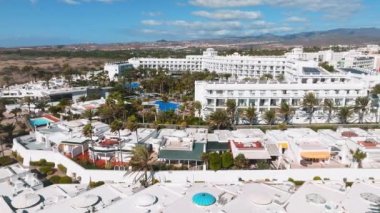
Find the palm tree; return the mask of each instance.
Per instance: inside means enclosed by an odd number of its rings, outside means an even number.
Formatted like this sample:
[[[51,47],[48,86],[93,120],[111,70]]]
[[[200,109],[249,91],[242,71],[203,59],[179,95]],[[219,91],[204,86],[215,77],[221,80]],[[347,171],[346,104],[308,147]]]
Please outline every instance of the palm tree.
[[[374,94],[378,94],[376,95],[380,94],[380,84],[376,84],[372,89],[371,93]]]
[[[132,115],[128,117],[127,122],[127,128],[131,131],[133,132],[134,131],[136,132],[137,142],[139,142],[138,131],[138,126],[139,128],[136,116]]]
[[[325,99],[324,102],[324,108],[328,113],[328,115],[327,122],[330,123],[332,116],[333,111],[335,107],[334,105],[334,101],[330,99]]]
[[[230,117],[232,125],[233,123],[234,125],[236,114],[236,108],[237,110],[236,101],[234,100],[231,99],[227,100],[226,104],[227,108],[227,112]]]
[[[356,161],[357,163],[358,161],[358,167],[361,168],[362,168],[362,162],[367,156],[367,154],[366,153],[361,151],[358,148],[354,153],[351,149],[351,152],[353,157]]]
[[[93,137],[92,139],[93,133],[93,127],[91,123],[88,123],[90,124],[86,124],[83,128],[82,131],[83,135],[90,138],[91,142],[93,142]]]
[[[85,102],[87,98],[85,97],[87,96],[80,96],[78,99],[78,101],[83,102]]]
[[[264,74],[260,77],[260,80],[267,80],[268,82],[269,79],[273,79],[273,75],[268,73]]]
[[[44,80],[48,89],[49,89],[50,83],[49,85],[51,78],[52,80],[53,74],[54,73],[48,72],[44,72],[43,76],[43,80]]]
[[[206,166],[206,171],[208,167],[208,164],[209,156],[207,152],[204,152],[203,154],[202,152],[201,159],[204,163]]]
[[[6,133],[6,137],[5,138],[7,143],[12,143],[13,137],[13,133],[16,128],[16,125],[12,123],[8,124],[2,125],[0,127],[0,131]]]
[[[229,73],[223,73],[225,74],[221,74],[221,77],[226,79],[227,82],[228,80],[232,75]]]
[[[91,143],[92,145],[94,144],[93,139],[93,127],[91,123],[87,124],[83,127],[82,132],[83,135],[90,138]],[[93,161],[95,165],[95,155],[93,150],[92,154],[93,152]]]
[[[28,109],[29,115],[31,111],[30,108],[32,102],[33,104],[33,98],[29,97],[24,97],[23,102],[27,104],[28,108]]]
[[[92,121],[94,116],[95,116],[95,112],[93,110],[90,109],[86,110],[83,114],[83,116],[89,120],[91,122]]]
[[[10,113],[14,114],[14,116],[17,123],[17,120],[18,114],[22,112],[21,108],[15,108],[11,110]]]
[[[38,109],[39,109],[43,112],[45,112],[45,110],[48,106],[48,102],[45,100],[39,100],[41,101],[37,101],[35,104],[35,108]]]
[[[162,96],[162,101],[166,103],[167,102],[169,101],[169,97],[165,95]]]
[[[281,103],[280,107],[279,112],[282,116],[284,120],[285,125],[286,124],[289,124],[290,120],[291,117],[293,113],[293,109],[291,108],[287,102],[281,102]]]
[[[12,79],[11,78],[10,76],[6,75],[3,77],[3,81],[5,82],[6,86],[8,89],[9,90],[10,83]]]
[[[314,93],[307,93],[303,98],[302,106],[306,108],[308,113],[309,113],[309,124],[313,123],[312,122],[312,119],[314,111],[315,111],[315,107],[318,105],[318,101]]]
[[[242,169],[247,167],[248,162],[244,155],[244,154],[241,153],[237,155],[234,160],[234,164],[237,168]]]
[[[368,109],[368,107],[370,100],[368,96],[363,96],[365,97],[357,97],[355,101],[355,108],[358,114],[359,119],[359,123],[363,123],[364,117],[365,114]]]
[[[275,110],[271,109],[266,111],[265,111],[263,115],[263,119],[266,123],[267,124],[271,126],[275,124],[276,118],[276,114]]]
[[[348,107],[341,107],[338,112],[337,115],[338,118],[340,123],[345,124],[347,124],[349,119],[350,119],[353,113],[352,109]]]
[[[196,109],[198,113],[198,116],[200,119],[201,115],[202,105],[200,101],[196,101],[192,104],[194,104],[194,108]]]
[[[253,124],[257,116],[256,110],[255,108],[250,106],[251,107],[248,107],[245,111],[245,116],[248,120],[250,125],[254,125]]]
[[[116,132],[118,133],[119,141],[120,160],[120,162],[123,162],[122,157],[123,157],[122,154],[122,142],[120,134],[120,132],[123,128],[124,126],[122,121],[118,120],[114,120],[111,124],[110,126],[111,130],[111,132]]]
[[[4,147],[3,146],[5,138],[1,136],[0,137],[0,151],[2,155],[3,158],[4,156]],[[0,128],[1,130],[1,125]]]
[[[148,185],[148,171],[150,171],[152,175],[153,173],[153,169],[152,165],[151,156],[149,152],[145,146],[137,145],[139,146],[134,147],[132,151],[132,157],[130,161],[130,163],[135,170],[144,172],[144,178],[142,182],[145,187],[149,186]],[[152,185],[153,183],[153,176],[152,178]]]
[[[33,72],[31,75],[33,79],[33,82],[37,82],[38,74],[39,73]]]
[[[226,111],[218,109],[209,116],[208,120],[209,124],[210,124],[217,127],[218,131],[223,125],[225,127],[229,125],[230,124],[229,119],[229,117]]]

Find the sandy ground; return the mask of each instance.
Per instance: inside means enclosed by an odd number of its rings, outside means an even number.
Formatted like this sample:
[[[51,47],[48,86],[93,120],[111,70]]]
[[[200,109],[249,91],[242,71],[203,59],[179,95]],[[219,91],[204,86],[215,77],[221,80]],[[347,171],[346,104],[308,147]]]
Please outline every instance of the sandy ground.
[[[0,86],[4,85],[3,78],[6,74],[13,79],[12,82],[19,83],[24,83],[32,80],[30,76],[26,73],[15,73],[3,72],[4,67],[16,66],[20,68],[20,69],[27,65],[30,66],[43,68],[52,71],[59,72],[60,70],[56,67],[61,67],[65,64],[69,64],[72,67],[79,70],[98,70],[103,67],[104,63],[108,61],[107,59],[91,58],[72,58],[60,57],[56,58],[52,57],[20,57],[12,55],[0,55]]]

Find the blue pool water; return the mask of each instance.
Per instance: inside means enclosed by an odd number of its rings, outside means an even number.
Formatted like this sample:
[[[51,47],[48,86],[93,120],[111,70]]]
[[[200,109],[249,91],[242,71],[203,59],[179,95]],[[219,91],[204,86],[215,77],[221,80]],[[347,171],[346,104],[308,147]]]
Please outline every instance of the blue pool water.
[[[193,203],[194,203],[199,206],[209,206],[215,203],[216,202],[216,198],[212,195],[208,193],[202,192],[203,193],[198,193],[193,196],[192,199]]]
[[[48,125],[51,121],[45,118],[41,117],[40,118],[36,118],[32,119],[29,120],[30,124],[34,127],[44,126]]]
[[[127,82],[125,86],[132,89],[136,89],[140,87],[140,83],[138,82],[131,82],[130,84],[128,83]]]
[[[179,104],[177,103],[171,102],[155,101],[155,104],[159,106],[159,110],[162,111],[166,112],[167,111],[174,110],[174,112],[177,108],[178,110]]]

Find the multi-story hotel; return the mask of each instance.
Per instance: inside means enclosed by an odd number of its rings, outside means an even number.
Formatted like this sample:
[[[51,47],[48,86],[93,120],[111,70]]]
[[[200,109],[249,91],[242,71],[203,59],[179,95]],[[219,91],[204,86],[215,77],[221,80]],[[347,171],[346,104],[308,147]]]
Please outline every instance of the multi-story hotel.
[[[302,47],[298,47],[282,56],[244,56],[237,53],[225,56],[219,56],[215,49],[209,48],[201,55],[189,55],[184,58],[132,58],[127,61],[136,68],[139,67],[143,68],[158,69],[166,69],[171,72],[194,71],[203,71],[207,70],[211,72],[222,73],[228,73],[237,78],[256,77],[268,74],[275,76],[282,74],[289,70],[295,70],[304,67],[315,67],[320,62],[325,61],[337,68],[362,68],[372,70],[374,67],[374,57],[367,56],[362,53],[357,51],[339,52],[334,52],[330,50],[310,53],[304,53]]]
[[[297,69],[300,64],[307,66],[316,66],[317,62],[310,60],[305,60],[303,54],[302,48],[296,48],[284,56],[243,56],[237,53],[225,56],[218,56],[217,51],[209,47],[202,55],[188,55],[185,59],[167,58],[132,58],[127,61],[136,68],[136,67],[155,69],[166,69],[171,72],[192,71],[203,71],[207,70],[211,72],[222,73],[228,73],[237,78],[256,77],[266,74],[270,74],[274,76],[282,74],[289,69]]]
[[[337,73],[332,74],[319,67],[304,67],[300,69],[302,70],[285,72],[285,81],[272,80],[228,81],[195,81],[195,100],[200,101],[203,107],[202,116],[206,116],[210,113],[218,109],[225,109],[227,100],[231,99],[236,101],[237,106],[240,108],[254,107],[260,111],[271,109],[279,108],[281,102],[286,102],[293,107],[301,107],[303,98],[306,93],[314,93],[321,104],[326,99],[332,99],[337,107],[348,106],[354,105],[356,97],[367,96],[371,88],[375,84],[380,82],[377,80],[373,81],[375,74],[362,73],[361,75],[356,73],[354,74],[341,70]],[[355,72],[360,72],[360,70],[355,70]]]
[[[116,62],[114,63],[106,63],[104,66],[104,70],[108,72],[108,76],[111,81],[115,79],[119,75],[123,72],[133,68],[133,66],[127,62]]]

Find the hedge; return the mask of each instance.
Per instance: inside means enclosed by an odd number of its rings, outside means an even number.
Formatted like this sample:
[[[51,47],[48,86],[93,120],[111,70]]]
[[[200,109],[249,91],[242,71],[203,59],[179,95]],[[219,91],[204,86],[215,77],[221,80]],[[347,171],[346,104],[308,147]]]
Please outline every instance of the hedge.
[[[295,180],[291,178],[288,178],[288,181],[293,183],[297,186],[299,186],[303,185],[305,181]]]
[[[316,176],[312,179],[315,181],[322,180],[321,177],[317,176]]]
[[[47,159],[41,159],[38,161],[30,161],[30,165],[33,166],[42,166],[51,167],[55,167],[55,163],[53,162],[49,162],[45,160]]]
[[[65,174],[67,173],[67,169],[64,165],[60,164],[57,165],[59,171],[60,171]]]
[[[49,181],[55,184],[68,184],[72,183],[72,179],[68,176],[65,176],[61,177],[57,175],[55,175],[51,177],[50,176]],[[104,185],[104,182],[103,183]]]
[[[102,181],[94,182],[96,181],[93,182],[92,180],[89,185],[89,187],[90,189],[95,188],[99,186],[104,185],[104,182]]]
[[[61,178],[60,176],[56,175],[55,175],[51,177],[50,176],[49,181],[55,184],[59,183]]]
[[[54,173],[54,171],[52,167],[47,166],[43,166],[39,168],[39,170],[42,174],[46,175],[50,175]]]
[[[61,176],[59,183],[62,184],[68,184],[72,183],[72,179],[68,176],[63,176],[62,178]]]
[[[16,161],[8,156],[3,156],[5,157],[0,157],[0,166],[6,166],[14,163]]]

